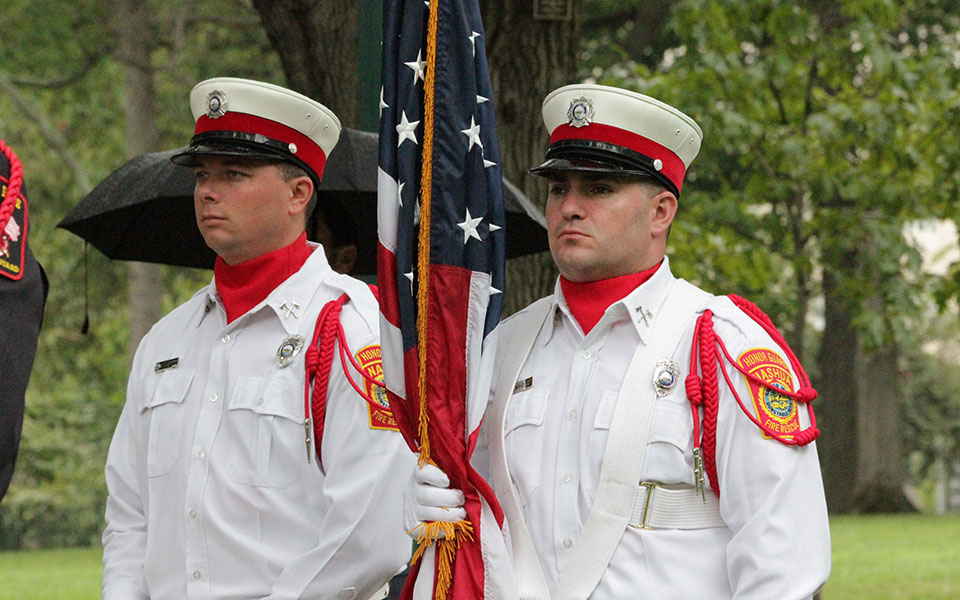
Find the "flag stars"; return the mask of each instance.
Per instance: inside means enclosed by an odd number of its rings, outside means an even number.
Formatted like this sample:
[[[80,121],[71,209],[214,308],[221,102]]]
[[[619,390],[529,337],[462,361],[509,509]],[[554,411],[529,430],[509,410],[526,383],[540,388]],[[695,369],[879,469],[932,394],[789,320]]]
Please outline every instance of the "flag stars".
[[[482,241],[478,231],[477,230],[478,225],[483,221],[483,217],[472,218],[468,208],[466,208],[466,219],[457,225],[464,231],[464,246],[471,237],[479,241]]]
[[[480,126],[476,124],[473,116],[471,116],[471,123],[468,129],[461,130],[461,132],[467,136],[469,141],[468,152],[476,145],[482,149],[483,145],[480,139]]]
[[[418,144],[416,137],[414,132],[420,121],[408,121],[404,111],[402,111],[401,118],[401,122],[395,127],[398,134],[398,147],[407,139],[411,140],[414,144]]]
[[[481,34],[474,31],[472,31],[470,36],[469,37],[469,38],[472,48],[474,58],[476,54],[476,49],[475,42],[477,37],[480,37]]]
[[[381,85],[379,105],[379,111],[381,119],[382,117],[382,113],[385,108],[389,108],[389,106],[384,100],[384,89]]]
[[[398,186],[398,190],[397,192],[399,207],[403,208],[403,189],[405,185],[405,182],[401,182]]]
[[[496,288],[491,285],[489,288],[489,295],[492,296],[503,293],[501,292],[503,291]]]
[[[489,99],[485,97],[480,95],[476,95],[476,100],[477,104],[486,103],[484,102],[489,102]],[[381,103],[382,101],[382,93],[381,95]]]
[[[427,63],[421,59],[422,50],[418,50],[417,60],[403,63],[414,71],[414,75],[413,84],[416,85],[418,80],[423,81],[425,80],[425,70]]]

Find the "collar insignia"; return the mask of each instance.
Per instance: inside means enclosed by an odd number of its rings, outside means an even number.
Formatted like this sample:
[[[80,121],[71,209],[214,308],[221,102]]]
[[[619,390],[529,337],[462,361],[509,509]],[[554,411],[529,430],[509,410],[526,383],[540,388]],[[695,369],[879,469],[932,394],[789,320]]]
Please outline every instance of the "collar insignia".
[[[296,312],[300,306],[297,302],[292,301],[290,302],[285,302],[279,306],[279,310],[285,310],[286,314],[284,315],[284,319],[288,318],[292,315],[296,319],[300,318]]]

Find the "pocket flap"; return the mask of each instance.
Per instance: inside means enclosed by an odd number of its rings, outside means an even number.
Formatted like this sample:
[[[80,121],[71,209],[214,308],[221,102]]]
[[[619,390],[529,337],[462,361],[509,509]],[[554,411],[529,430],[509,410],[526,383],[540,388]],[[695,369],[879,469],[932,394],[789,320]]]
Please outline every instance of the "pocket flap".
[[[601,429],[608,430],[610,429],[616,404],[618,397],[618,392],[613,391],[604,392],[598,405],[593,424],[594,429]]]
[[[524,425],[538,426],[543,424],[546,405],[549,395],[549,390],[544,388],[518,393],[513,395],[507,408],[505,419],[505,433]]]
[[[654,410],[653,422],[649,442],[665,442],[673,445],[682,450],[692,443],[692,414],[689,406],[685,406],[674,403],[662,401],[657,401]]]
[[[186,395],[194,376],[194,369],[178,369],[163,372],[157,375],[154,390],[142,408],[141,412],[169,403],[182,403]]]
[[[302,386],[293,381],[277,378],[264,382],[263,378],[251,377],[238,377],[229,405],[229,410],[250,410],[259,414],[277,416],[301,423],[304,419],[303,410],[303,397],[304,391]]]

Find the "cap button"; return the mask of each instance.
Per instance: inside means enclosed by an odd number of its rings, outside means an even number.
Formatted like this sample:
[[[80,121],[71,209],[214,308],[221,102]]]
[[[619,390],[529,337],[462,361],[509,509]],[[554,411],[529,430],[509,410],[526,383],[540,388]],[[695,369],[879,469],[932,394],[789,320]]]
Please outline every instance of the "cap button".
[[[297,150],[298,149],[296,144],[291,142],[288,146],[289,151],[293,154],[296,154]]]
[[[656,158],[653,162],[653,166],[655,170],[659,172],[660,171],[662,170],[663,164],[661,160]]]

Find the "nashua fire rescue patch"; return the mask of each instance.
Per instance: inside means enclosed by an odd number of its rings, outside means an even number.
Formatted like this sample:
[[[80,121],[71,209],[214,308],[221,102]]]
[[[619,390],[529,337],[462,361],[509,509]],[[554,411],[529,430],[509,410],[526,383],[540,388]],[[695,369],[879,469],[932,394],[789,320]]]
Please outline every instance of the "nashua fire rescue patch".
[[[794,387],[792,376],[785,361],[778,353],[766,348],[756,348],[743,352],[738,359],[738,363],[745,371],[766,384],[761,386],[746,378],[758,420],[769,429],[789,439],[800,430],[800,425],[796,402],[791,398],[780,393],[776,390],[788,390],[793,391]],[[765,433],[765,439],[774,439]]]
[[[371,429],[378,429],[399,431],[396,421],[389,406],[389,401],[385,389],[367,380],[368,377],[379,382],[383,382],[383,375],[381,351],[380,345],[370,345],[357,352],[356,358],[365,376],[364,381],[364,390],[374,402],[368,404],[370,423]]]
[[[3,230],[0,230],[0,275],[18,281],[23,275],[23,270],[25,255],[28,224],[27,204],[25,196],[21,195],[14,202],[13,211]],[[0,200],[6,197],[7,187],[7,179],[0,176]]]

